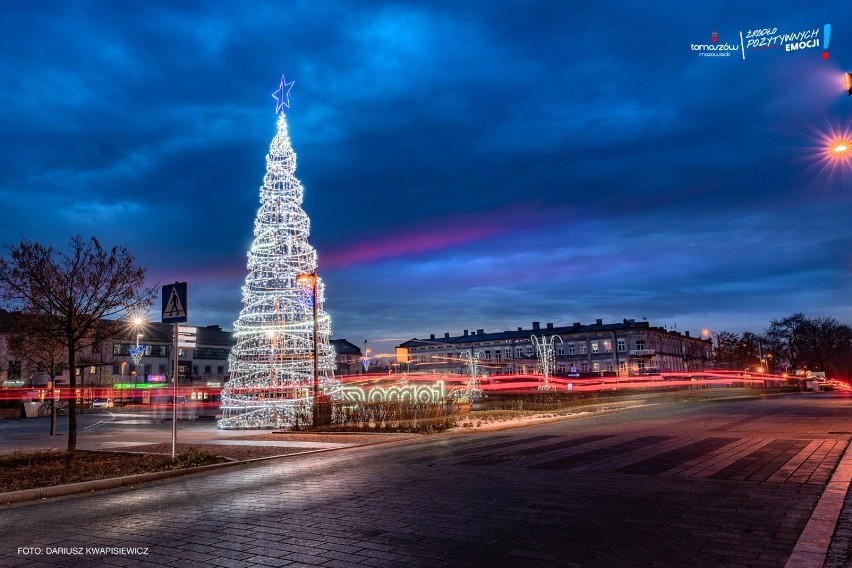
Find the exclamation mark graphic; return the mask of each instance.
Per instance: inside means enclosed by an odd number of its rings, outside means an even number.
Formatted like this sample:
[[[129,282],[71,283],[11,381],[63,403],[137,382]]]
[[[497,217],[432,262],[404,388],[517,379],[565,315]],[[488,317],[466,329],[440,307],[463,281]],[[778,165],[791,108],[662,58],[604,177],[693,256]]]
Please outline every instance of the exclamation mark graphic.
[[[831,30],[831,25],[827,23],[824,27],[824,51],[822,55],[822,60],[826,60],[830,57],[828,51],[829,46]]]

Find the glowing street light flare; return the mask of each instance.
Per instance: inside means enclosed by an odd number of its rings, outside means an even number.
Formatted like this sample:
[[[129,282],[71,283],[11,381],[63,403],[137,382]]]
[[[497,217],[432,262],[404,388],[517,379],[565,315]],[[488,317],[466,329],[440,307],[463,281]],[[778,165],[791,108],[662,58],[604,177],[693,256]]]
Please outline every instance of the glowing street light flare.
[[[811,163],[811,168],[815,170],[817,178],[823,178],[821,183],[825,183],[827,187],[848,187],[848,177],[852,172],[852,124],[848,125],[831,124],[824,131],[815,133],[811,138],[813,143],[809,147],[809,154],[803,158]]]
[[[134,365],[139,366],[146,349],[144,345],[140,345],[140,339],[142,336],[141,330],[144,323],[144,318],[140,315],[136,315],[132,320],[131,325],[135,332],[135,346],[131,346],[129,349],[129,353],[134,363]]]
[[[846,163],[850,163],[850,157],[849,150],[852,145],[852,141],[845,136],[841,135],[832,137],[826,148],[829,160],[836,161],[842,161]]]
[[[845,83],[847,94],[847,96],[852,96],[852,73],[847,72],[844,76],[845,78]]]

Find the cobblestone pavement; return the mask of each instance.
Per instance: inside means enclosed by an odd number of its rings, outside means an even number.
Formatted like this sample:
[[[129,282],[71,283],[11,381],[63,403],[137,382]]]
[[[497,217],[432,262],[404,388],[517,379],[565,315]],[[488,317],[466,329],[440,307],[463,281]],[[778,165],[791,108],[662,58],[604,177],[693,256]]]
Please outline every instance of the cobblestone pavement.
[[[736,401],[658,406],[501,432],[440,436],[277,459],[142,486],[0,508],[0,566],[179,566],[204,565],[224,567],[264,566],[601,567],[783,567],[800,538],[823,491],[849,444],[852,400],[827,393]],[[848,547],[838,526],[838,553],[825,564],[848,567]]]

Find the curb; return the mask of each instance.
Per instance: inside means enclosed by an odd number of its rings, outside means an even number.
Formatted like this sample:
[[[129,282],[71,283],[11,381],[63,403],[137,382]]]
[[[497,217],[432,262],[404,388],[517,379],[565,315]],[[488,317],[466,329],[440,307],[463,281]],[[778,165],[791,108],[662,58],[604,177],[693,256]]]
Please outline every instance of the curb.
[[[102,490],[129,486],[145,482],[152,481],[212,470],[246,462],[231,462],[156,472],[137,474],[129,476],[87,481],[67,484],[0,493],[0,504],[11,504]]]

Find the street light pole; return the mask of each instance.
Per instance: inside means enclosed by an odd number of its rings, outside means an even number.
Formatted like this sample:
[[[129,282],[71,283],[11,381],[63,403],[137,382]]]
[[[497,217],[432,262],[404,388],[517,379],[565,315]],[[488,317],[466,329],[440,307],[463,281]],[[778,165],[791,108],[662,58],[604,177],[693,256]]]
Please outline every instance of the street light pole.
[[[716,350],[718,343],[718,337],[714,343],[714,338],[717,334],[713,331],[707,328],[703,328],[701,333],[702,337],[705,337],[710,340],[710,349],[711,347],[710,355],[712,367],[715,369],[716,368],[715,361]]]
[[[313,300],[312,304],[313,320],[313,400],[312,417],[314,429],[317,427],[319,419],[319,384],[318,361],[318,280],[316,271],[311,273],[297,276],[297,283],[302,284],[310,282],[312,288]]]

